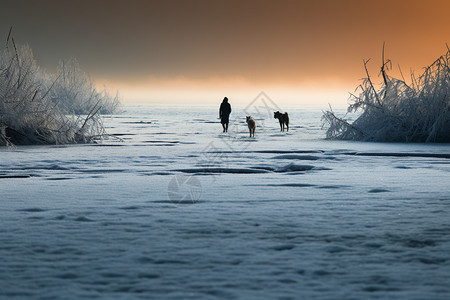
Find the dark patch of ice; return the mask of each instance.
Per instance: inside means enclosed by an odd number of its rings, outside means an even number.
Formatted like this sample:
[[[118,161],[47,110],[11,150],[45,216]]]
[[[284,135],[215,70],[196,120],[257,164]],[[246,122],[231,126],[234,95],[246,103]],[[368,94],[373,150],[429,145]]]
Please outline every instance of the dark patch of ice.
[[[318,153],[322,153],[325,151],[319,150],[258,150],[254,151],[248,151],[251,153],[259,153],[278,154],[305,154]]]
[[[32,176],[30,175],[0,175],[0,179],[20,179],[29,178]]]
[[[18,209],[18,211],[29,212],[41,212],[46,211],[45,209],[34,207],[35,208],[30,208]]]
[[[121,173],[126,171],[128,170],[122,169],[87,169],[83,170],[78,170],[79,172],[84,173]]]
[[[346,248],[341,246],[333,245],[331,246],[329,246],[325,247],[325,251],[329,253],[339,253],[349,250]]]
[[[317,186],[317,188],[322,189],[337,189],[344,188],[348,188],[351,186],[341,185],[324,185],[322,186]]]
[[[317,156],[307,155],[301,155],[288,154],[284,155],[281,155],[273,157],[271,158],[273,159],[277,159],[300,160],[316,160],[321,159]]]
[[[132,206],[127,206],[121,207],[118,209],[129,210],[135,210],[140,209],[143,207],[134,205]]]
[[[29,167],[16,168],[18,169],[29,170],[69,170],[68,168],[60,166],[55,164],[50,164],[52,165],[41,165]]]
[[[150,176],[155,175],[164,176],[168,175],[172,175],[174,174],[170,172],[166,172],[162,171],[163,172],[158,172],[146,173],[146,175]]]
[[[73,273],[63,273],[58,275],[55,277],[62,279],[67,279],[71,280],[75,279],[79,277],[77,274]]]
[[[186,168],[188,169],[183,169],[173,170],[176,171],[186,173],[211,173],[209,174],[222,173],[242,174],[263,173],[268,173],[268,171],[266,170],[259,169],[237,168]]]
[[[448,259],[437,257],[419,257],[418,260],[419,261],[422,263],[427,264],[441,264],[446,262],[447,260]]]
[[[247,150],[240,151],[224,150],[219,150],[217,151],[207,151],[210,153],[252,153],[273,154],[305,154],[320,153],[324,153],[324,151],[322,150]]]
[[[360,152],[356,153],[344,153],[349,155],[366,156],[378,156],[382,157],[386,156],[399,157],[413,157],[434,158],[441,158],[450,159],[450,154],[444,153],[373,153]]]
[[[312,187],[316,185],[312,184],[296,183],[287,183],[283,184],[279,184],[278,186],[295,187]],[[275,184],[272,186],[276,186]]]
[[[369,248],[376,248],[374,249],[380,248],[384,245],[381,244],[376,242],[370,242],[366,243],[363,245]]]
[[[275,250],[278,251],[292,250],[291,249],[295,248],[295,245],[291,244],[281,244],[283,245],[278,245],[272,248]]]
[[[379,193],[390,192],[389,190],[380,188],[374,188],[376,189],[372,189],[367,192],[371,193]]]
[[[154,140],[150,140],[148,141],[144,141],[144,143],[154,143],[158,144],[156,143],[171,144],[177,144],[181,142],[177,141],[168,141]]]
[[[304,171],[308,171],[314,169],[314,166],[308,165],[304,165],[288,164],[288,165],[281,167],[278,168],[274,171],[277,172],[289,172]]]
[[[115,134],[110,134],[113,136],[133,136],[138,134],[130,133],[117,133]]]
[[[32,217],[28,217],[27,219],[32,220],[40,220],[44,218],[43,216],[30,216]]]
[[[254,169],[258,169],[270,171],[274,171],[275,169],[274,167],[270,166],[255,166],[251,168]]]
[[[296,171],[294,172],[287,172],[283,173],[283,175],[290,176],[300,175],[304,175],[306,174],[305,171]]]
[[[283,183],[279,184],[249,184],[244,186],[264,186],[277,187],[275,186],[284,187],[313,187],[316,185],[312,184],[296,183]]]
[[[199,200],[156,200],[152,201],[149,202],[153,203],[170,204],[182,204],[180,205],[195,204],[202,203],[205,201]]]
[[[128,145],[120,144],[87,144],[91,147],[95,147],[93,146],[98,147],[121,147],[126,146]]]

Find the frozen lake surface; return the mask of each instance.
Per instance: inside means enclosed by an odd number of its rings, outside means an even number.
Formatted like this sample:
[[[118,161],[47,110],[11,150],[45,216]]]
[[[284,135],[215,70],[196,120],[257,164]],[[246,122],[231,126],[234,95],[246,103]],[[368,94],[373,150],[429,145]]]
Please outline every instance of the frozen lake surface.
[[[278,123],[263,106],[254,105],[247,108],[233,108],[229,133],[223,134],[217,119],[218,107],[165,107],[155,106],[127,106],[123,114],[105,119],[106,130],[122,140],[111,139],[95,145],[45,146],[24,146],[14,149],[0,148],[0,298],[69,299],[74,298],[135,299],[265,299],[450,299],[450,144],[393,144],[326,141],[321,129],[321,109],[287,107],[292,122],[289,132],[280,133]],[[256,138],[249,138],[244,117],[250,112],[257,121]]]

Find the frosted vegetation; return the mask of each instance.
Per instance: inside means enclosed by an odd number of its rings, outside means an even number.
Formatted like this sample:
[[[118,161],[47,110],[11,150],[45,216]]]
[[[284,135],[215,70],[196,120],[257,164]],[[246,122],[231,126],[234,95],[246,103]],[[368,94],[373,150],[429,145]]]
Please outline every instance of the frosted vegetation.
[[[111,113],[118,109],[120,103],[118,95],[112,96],[105,91],[98,91],[89,77],[80,70],[79,66],[75,60],[60,63],[57,74],[48,74],[39,68],[31,50],[28,46],[16,46],[13,39],[8,36],[6,46],[0,52],[0,146],[19,144],[59,144],[92,142],[106,136],[99,113]]]
[[[51,96],[52,101],[58,104],[65,113],[83,114],[87,114],[96,106],[100,107],[99,112],[103,114],[110,114],[115,112],[119,106],[120,102],[118,94],[112,96],[106,90],[98,91],[95,87],[93,82],[80,68],[78,62],[74,59],[67,61],[61,61],[58,68],[57,75],[57,79],[53,85]]]
[[[407,84],[402,74],[401,79],[391,77],[387,74],[392,62],[384,60],[384,50],[383,54],[383,61],[380,73],[383,79],[380,88],[376,89],[367,69],[367,61],[363,62],[367,76],[358,88],[359,95],[351,95],[348,113],[358,113],[358,117],[352,122],[346,119],[347,115],[339,118],[331,109],[323,114],[324,125],[328,127],[326,134],[329,139],[354,140],[385,142],[450,142],[450,48],[446,53],[424,69],[423,74],[417,78],[411,72],[411,83]]]

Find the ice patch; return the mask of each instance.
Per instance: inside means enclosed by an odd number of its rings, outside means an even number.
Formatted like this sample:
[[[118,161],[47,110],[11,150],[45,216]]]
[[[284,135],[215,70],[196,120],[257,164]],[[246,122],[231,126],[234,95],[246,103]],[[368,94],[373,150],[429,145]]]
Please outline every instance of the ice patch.
[[[0,179],[22,179],[29,178],[32,176],[30,175],[0,175]]]
[[[345,185],[324,185],[322,186],[317,186],[317,188],[322,189],[336,189],[347,188],[351,188],[351,186]]]
[[[296,160],[317,160],[321,159],[317,156],[305,155],[280,155],[278,156],[272,157],[272,159],[279,159]]]
[[[278,245],[273,247],[274,250],[279,251],[291,250],[296,247],[295,246],[294,244],[281,244],[283,245]]]
[[[220,173],[241,174],[248,174],[265,173],[269,173],[267,172],[269,171],[260,169],[240,168],[185,168],[187,169],[182,169],[174,170],[172,171],[176,171],[186,173],[204,173],[209,174],[207,173],[215,174]]]
[[[439,158],[450,159],[450,154],[442,153],[401,153],[403,152],[395,153],[377,153],[361,152],[359,153],[348,153],[346,154],[361,156],[385,157],[387,156],[396,157],[412,157],[431,158]]]
[[[367,192],[371,193],[381,193],[390,192],[389,190],[380,188],[374,188],[376,189],[372,189]]]
[[[278,187],[312,187],[316,186],[313,184],[295,183],[281,183],[279,184],[249,184],[246,186],[261,186]]]
[[[299,165],[291,163],[285,166],[276,168],[275,171],[276,172],[285,172],[308,171],[314,169],[315,167],[311,165]]]
[[[18,209],[18,211],[29,212],[43,212],[47,210],[45,209],[44,209],[36,207],[34,207],[30,208]]]

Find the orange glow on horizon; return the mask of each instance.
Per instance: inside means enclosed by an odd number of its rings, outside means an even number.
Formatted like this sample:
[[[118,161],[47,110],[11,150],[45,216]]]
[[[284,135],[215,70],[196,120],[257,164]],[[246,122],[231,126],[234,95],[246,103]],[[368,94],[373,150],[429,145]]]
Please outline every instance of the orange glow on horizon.
[[[263,83],[259,84],[251,83],[242,78],[234,78],[226,79],[212,78],[205,80],[192,80],[180,77],[171,79],[168,78],[164,79],[152,78],[145,82],[137,82],[133,83],[121,82],[113,82],[105,80],[98,81],[98,87],[106,87],[109,89],[118,90],[125,104],[167,103],[178,104],[207,104],[215,105],[219,102],[226,96],[237,105],[245,105],[256,97],[260,92],[264,92],[275,101],[280,104],[312,106],[322,106],[330,104],[335,105],[345,105],[348,98],[348,90],[353,88],[337,80],[328,79],[324,80],[320,83],[312,81],[303,83],[299,85],[276,83]]]

